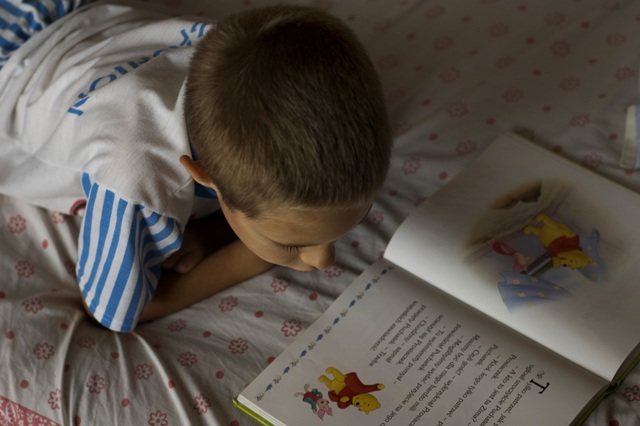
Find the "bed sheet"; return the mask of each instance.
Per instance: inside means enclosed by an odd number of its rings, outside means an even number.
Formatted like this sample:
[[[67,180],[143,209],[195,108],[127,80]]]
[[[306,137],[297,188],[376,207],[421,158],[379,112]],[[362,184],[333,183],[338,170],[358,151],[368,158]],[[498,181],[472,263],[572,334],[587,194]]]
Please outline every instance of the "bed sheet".
[[[494,138],[504,131],[514,131],[639,192],[640,173],[618,167],[624,135],[625,108],[638,103],[638,73],[640,62],[640,2],[633,0],[520,0],[317,0],[296,2],[326,9],[346,21],[359,34],[381,76],[394,130],[395,146],[389,177],[366,220],[337,243],[337,263],[324,271],[302,274],[279,267],[173,315],[139,327],[133,334],[114,334],[90,323],[83,312],[73,274],[80,218],[49,212],[0,196],[0,425],[249,425],[255,423],[233,406],[231,399],[319,315],[364,268],[381,256],[391,235],[408,213],[420,202],[449,181]],[[587,425],[628,425],[640,423],[640,367],[588,417]],[[179,13],[216,17],[271,2],[250,0],[241,1],[165,0],[163,4]]]

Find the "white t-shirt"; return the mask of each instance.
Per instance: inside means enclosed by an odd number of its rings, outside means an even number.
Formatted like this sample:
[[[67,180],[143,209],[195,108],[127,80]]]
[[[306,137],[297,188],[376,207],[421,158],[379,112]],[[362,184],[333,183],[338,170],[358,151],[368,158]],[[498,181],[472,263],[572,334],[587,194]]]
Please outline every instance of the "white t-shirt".
[[[209,202],[209,211],[197,211],[194,182],[179,162],[180,155],[191,155],[185,127],[182,100],[187,69],[194,45],[211,26],[206,23],[157,11],[145,4],[138,5],[98,2],[81,8],[48,26],[13,53],[0,72],[0,192],[57,211],[84,214],[79,243],[79,256],[76,273],[83,297],[96,319],[107,327],[121,332],[134,329],[142,310],[154,293],[160,273],[160,263],[180,247],[185,224],[193,213],[210,213],[216,206]]]

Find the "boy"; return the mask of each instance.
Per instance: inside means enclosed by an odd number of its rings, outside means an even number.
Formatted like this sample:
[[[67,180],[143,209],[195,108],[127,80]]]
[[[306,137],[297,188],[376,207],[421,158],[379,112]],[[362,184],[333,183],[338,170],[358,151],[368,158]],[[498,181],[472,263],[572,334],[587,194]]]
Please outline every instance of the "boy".
[[[77,276],[86,310],[102,325],[116,331],[131,331],[140,322],[167,315],[264,271],[276,264],[304,271],[328,267],[334,262],[334,242],[364,218],[386,175],[392,145],[379,80],[363,48],[343,23],[325,13],[307,8],[280,6],[245,12],[212,25],[167,15],[140,5],[99,2],[85,6],[48,26],[12,53],[0,72],[0,192],[55,210],[82,213]],[[212,214],[212,197],[218,197],[220,212]]]

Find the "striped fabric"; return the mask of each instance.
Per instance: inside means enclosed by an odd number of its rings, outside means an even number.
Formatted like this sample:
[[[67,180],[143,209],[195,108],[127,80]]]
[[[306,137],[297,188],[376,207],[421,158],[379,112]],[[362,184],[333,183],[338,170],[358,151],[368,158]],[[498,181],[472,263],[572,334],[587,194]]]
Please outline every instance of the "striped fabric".
[[[160,263],[181,246],[183,236],[182,227],[175,221],[150,210],[141,205],[132,203],[119,197],[113,192],[92,181],[90,176],[85,172],[82,183],[87,199],[87,204],[79,240],[79,259],[77,265],[77,277],[85,301],[97,320],[104,326],[116,331],[130,332],[136,325],[138,317],[155,292],[160,273]]]
[[[12,53],[16,50],[34,34],[71,11],[93,0],[0,0],[0,70]]]

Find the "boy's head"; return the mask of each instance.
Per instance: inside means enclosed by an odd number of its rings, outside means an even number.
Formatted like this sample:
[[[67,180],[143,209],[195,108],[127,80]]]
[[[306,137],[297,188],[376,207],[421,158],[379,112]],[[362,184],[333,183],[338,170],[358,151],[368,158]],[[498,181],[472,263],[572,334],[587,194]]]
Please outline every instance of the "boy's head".
[[[185,103],[186,123],[191,143],[199,159],[200,181],[218,190],[225,213],[232,212],[253,220],[263,220],[283,211],[359,211],[368,208],[385,179],[391,151],[391,139],[385,105],[378,77],[363,47],[352,32],[336,18],[319,10],[294,6],[275,6],[241,13],[223,20],[198,43],[187,80]]]

